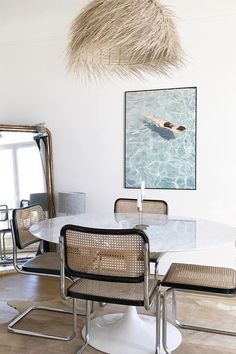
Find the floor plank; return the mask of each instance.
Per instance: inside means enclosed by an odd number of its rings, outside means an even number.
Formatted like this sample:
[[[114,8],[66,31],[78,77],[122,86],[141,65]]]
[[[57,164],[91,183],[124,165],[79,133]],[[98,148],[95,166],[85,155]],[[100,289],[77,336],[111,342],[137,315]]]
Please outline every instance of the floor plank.
[[[0,283],[0,354],[42,354],[40,353],[59,354],[64,353],[69,354],[75,353],[82,342],[80,331],[84,323],[84,317],[80,316],[78,326],[78,335],[72,341],[65,343],[15,334],[7,333],[7,323],[19,312],[13,306],[22,311],[27,306],[39,302],[45,304],[60,305],[63,303],[59,295],[59,283],[58,279],[50,279],[43,277],[15,274],[0,276]],[[186,295],[182,296],[178,295],[178,305],[180,317],[190,320],[194,323],[202,318],[204,324],[208,323],[212,325],[217,325],[236,330],[236,299],[230,299],[216,298],[214,304],[209,297],[205,297],[200,300],[199,297]],[[183,339],[181,346],[172,353],[177,354],[232,354],[236,352],[236,338],[234,337],[216,335],[185,330],[182,331]],[[50,314],[48,318],[41,314],[36,314],[30,320],[29,318],[21,325],[27,325],[36,329],[45,327],[46,332],[52,328],[61,331],[70,331],[71,325],[71,317],[58,318],[54,315]],[[106,313],[111,312],[122,311],[123,306],[116,306],[108,305],[104,308],[97,307],[96,314]],[[100,352],[88,346],[85,352],[87,354],[98,354]]]

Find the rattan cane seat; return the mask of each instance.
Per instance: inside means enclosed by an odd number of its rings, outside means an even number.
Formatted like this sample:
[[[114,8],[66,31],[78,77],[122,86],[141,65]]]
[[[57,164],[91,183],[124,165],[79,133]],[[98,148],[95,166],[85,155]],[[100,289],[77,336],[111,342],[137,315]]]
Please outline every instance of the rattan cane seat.
[[[33,258],[25,262],[22,267],[22,270],[28,272],[32,272],[57,275],[59,276],[60,274],[60,257],[59,253],[51,252],[46,252],[46,253],[36,256]]]
[[[172,315],[173,320],[176,326],[185,329],[221,334],[226,335],[236,336],[236,332],[229,330],[225,330],[217,328],[207,327],[200,325],[191,324],[191,320],[187,319],[186,322],[181,322],[177,317],[177,303],[176,292],[194,293],[199,295],[197,296],[211,295],[214,297],[219,294],[222,297],[235,296],[236,292],[236,271],[233,269],[223,267],[199,265],[194,264],[172,263],[169,269],[161,282],[161,285],[168,288],[163,292],[162,301],[162,315],[163,323],[162,327],[163,343],[163,347],[166,353],[172,353],[168,347],[167,342],[167,296],[171,295]]]
[[[81,299],[88,299],[100,302],[123,304],[133,306],[144,306],[144,292],[143,283],[121,283],[91,280],[85,279],[80,279],[68,289],[68,294],[69,296]],[[152,302],[154,296],[156,288],[160,281],[150,279],[148,286],[149,286],[148,293],[149,301]]]
[[[212,266],[197,265],[193,264],[172,263],[167,273],[162,281],[162,286],[165,286],[180,289],[185,289],[207,291],[219,293],[232,293],[236,292],[236,274],[235,270],[229,268]]]

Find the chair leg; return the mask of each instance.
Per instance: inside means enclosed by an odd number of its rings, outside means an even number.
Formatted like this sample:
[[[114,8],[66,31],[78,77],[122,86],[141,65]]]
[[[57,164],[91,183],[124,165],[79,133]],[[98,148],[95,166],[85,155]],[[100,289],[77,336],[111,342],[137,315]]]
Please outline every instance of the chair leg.
[[[181,328],[186,329],[200,331],[211,333],[219,334],[224,335],[236,336],[236,332],[223,330],[199,326],[197,326],[185,324],[181,322],[177,319],[177,310],[176,293],[177,291],[181,292],[181,290],[177,289],[173,289],[172,294],[172,303],[173,315],[173,319],[176,325]],[[192,293],[194,292],[192,291],[191,291]]]
[[[172,316],[174,321],[176,325],[181,327],[179,321],[177,319],[177,309],[176,294],[176,290],[174,289],[172,289]]]
[[[161,330],[160,332],[161,322],[161,297],[160,290],[158,290],[156,297],[156,345],[155,354],[160,354],[160,336]]]
[[[83,344],[79,350],[76,354],[81,354],[87,346],[89,342],[90,325],[90,321],[91,305],[91,301],[87,300],[86,301],[86,319],[85,332],[85,336]]]
[[[7,257],[6,252],[5,237],[7,233],[8,233],[10,232],[2,231],[0,234],[0,260],[5,260],[5,261],[9,259],[9,257]]]
[[[0,232],[0,260],[3,260],[3,256],[2,241],[2,232]]]
[[[6,233],[3,233],[2,237],[2,241],[3,255],[4,259],[7,260],[6,251],[5,239]]]
[[[165,291],[165,292],[162,296],[162,338],[163,348],[165,352],[165,353],[169,354],[173,354],[172,353],[169,349],[167,345],[167,315],[166,302],[166,298],[169,292],[173,291],[172,290],[170,287],[169,289]]]
[[[58,340],[64,341],[68,341],[72,339],[76,334],[76,330],[75,321],[73,327],[73,331],[71,335],[63,337],[64,336],[57,336],[53,335],[43,334],[39,332],[35,332],[21,329],[13,328],[15,325],[29,313],[34,310],[42,310],[55,312],[62,313],[72,314],[72,311],[65,310],[57,308],[53,308],[44,306],[37,306],[37,305],[31,307],[27,309],[13,320],[8,326],[8,331],[12,333],[16,333],[20,334],[27,335],[44,338]]]
[[[159,260],[156,260],[155,265],[154,273],[155,275],[155,279],[159,278],[158,277],[158,272]]]

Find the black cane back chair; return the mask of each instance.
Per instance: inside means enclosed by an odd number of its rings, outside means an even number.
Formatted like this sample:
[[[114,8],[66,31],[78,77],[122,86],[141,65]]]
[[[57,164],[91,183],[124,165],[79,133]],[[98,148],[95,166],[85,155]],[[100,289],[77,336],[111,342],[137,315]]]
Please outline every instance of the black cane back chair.
[[[0,205],[0,256],[1,260],[7,260],[6,253],[5,238],[6,234],[12,233],[11,232],[10,222],[9,219],[9,213],[8,206],[4,204],[5,205]]]
[[[159,314],[160,306],[159,283],[158,279],[149,279],[149,241],[146,235],[142,230],[134,229],[128,229],[124,230],[116,229],[95,229],[72,225],[65,225],[61,231],[60,245],[62,262],[62,268],[61,273],[64,279],[64,270],[72,277],[79,278],[74,284],[66,289],[66,295],[72,298],[74,303],[76,299],[85,299],[87,312],[85,340],[82,346],[79,350],[79,354],[83,351],[89,342],[90,312],[90,302],[93,301],[134,306],[143,306],[149,310],[154,298],[157,300],[157,320],[156,324],[157,342],[156,346],[159,347]],[[74,321],[76,321],[76,313],[74,310]]]
[[[38,243],[41,241],[30,232],[30,228],[32,225],[44,220],[45,216],[41,206],[39,205],[36,205],[23,208],[14,209],[13,212],[12,226],[13,234],[13,264],[18,273],[52,277],[56,277],[60,278],[60,257],[59,253],[53,252],[47,252],[39,254],[23,263],[18,262],[17,251],[19,249],[24,249],[28,246],[34,243]],[[52,335],[16,328],[15,327],[16,324],[29,313],[34,310],[44,310],[62,313],[73,313],[70,311],[66,311],[61,309],[42,306],[34,306],[27,309],[13,320],[8,326],[8,330],[9,332],[22,334],[45,338],[55,339],[65,341],[72,339],[75,334],[75,332],[70,336],[65,337]],[[41,252],[43,252],[42,247],[41,248]]]
[[[168,203],[163,200],[154,200],[144,199],[142,202],[142,209],[143,213],[156,214],[168,214]],[[115,201],[114,206],[114,212],[117,213],[133,213],[137,212],[137,200],[135,199],[123,198],[119,198]],[[157,252],[150,252],[150,262],[152,262],[157,263],[160,257],[161,257],[161,253]]]
[[[154,200],[144,199],[142,202],[142,210],[144,213],[159,214],[168,214],[168,206],[166,202],[162,200]],[[114,212],[117,213],[133,213],[137,212],[137,201],[136,199],[124,198],[119,198],[115,201],[114,208]]]
[[[171,353],[167,346],[167,328],[166,299],[169,293],[172,295],[172,312],[174,321],[176,325],[182,328],[226,335],[236,336],[236,332],[212,328],[196,326],[181,323],[177,318],[176,297],[175,292],[186,292],[202,294],[213,295],[236,296],[236,271],[233,269],[222,267],[198,265],[192,264],[172,263],[161,283],[163,287],[168,287],[168,290],[164,292],[163,299],[163,346],[166,352],[167,353]]]

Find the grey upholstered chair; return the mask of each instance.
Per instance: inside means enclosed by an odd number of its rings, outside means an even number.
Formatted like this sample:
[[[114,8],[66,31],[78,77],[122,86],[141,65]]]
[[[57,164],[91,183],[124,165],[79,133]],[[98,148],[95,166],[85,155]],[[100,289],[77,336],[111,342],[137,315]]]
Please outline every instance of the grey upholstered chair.
[[[149,309],[155,297],[157,302],[156,325],[156,349],[159,348],[160,316],[159,317],[160,307],[159,280],[149,278],[149,241],[147,236],[142,230],[134,229],[128,229],[124,230],[116,229],[96,229],[83,227],[72,225],[65,225],[61,231],[60,244],[62,263],[62,279],[64,279],[65,270],[70,276],[79,278],[74,284],[66,289],[66,296],[73,297],[74,309],[74,322],[76,322],[75,299],[86,299],[86,304],[87,316],[84,343],[77,353],[82,353],[89,342],[90,312],[90,305],[91,301],[134,306],[143,306],[147,309]]]
[[[11,233],[11,230],[9,218],[9,213],[8,206],[4,204],[5,205],[0,205],[0,256],[1,260],[7,260],[5,242],[5,235]]]
[[[201,294],[225,296],[236,296],[236,272],[235,270],[223,267],[207,266],[191,264],[172,263],[168,271],[164,277],[161,284],[169,289],[163,293],[163,346],[166,353],[172,353],[167,346],[167,322],[166,299],[169,293],[172,295],[172,314],[176,325],[182,328],[226,335],[236,336],[236,332],[217,329],[180,323],[177,318],[176,298],[175,293],[180,292],[196,293],[200,296]]]
[[[144,199],[142,202],[142,209],[143,213],[156,214],[168,214],[168,203],[163,200],[154,200]],[[115,201],[114,206],[114,212],[117,213],[133,213],[137,212],[137,201],[136,199],[126,198],[119,198]],[[161,253],[157,252],[150,252],[150,262],[152,262],[157,263],[160,257],[161,257]]]
[[[29,206],[29,207],[14,209],[13,214],[12,226],[13,232],[13,263],[15,268],[18,272],[23,274],[52,277],[56,277],[60,278],[60,257],[59,253],[53,252],[48,252],[37,255],[33,258],[28,260],[24,263],[18,263],[17,252],[18,249],[23,249],[32,244],[41,241],[30,232],[30,226],[45,219],[44,213],[41,206],[37,205]],[[8,331],[10,332],[28,335],[45,338],[55,339],[65,341],[72,339],[75,334],[75,331],[69,336],[64,337],[40,333],[22,329],[15,328],[16,324],[29,313],[34,310],[45,310],[63,313],[73,313],[70,311],[66,311],[61,309],[42,306],[34,306],[27,309],[13,320],[8,326]],[[42,247],[41,250],[43,252]]]

